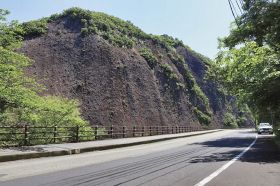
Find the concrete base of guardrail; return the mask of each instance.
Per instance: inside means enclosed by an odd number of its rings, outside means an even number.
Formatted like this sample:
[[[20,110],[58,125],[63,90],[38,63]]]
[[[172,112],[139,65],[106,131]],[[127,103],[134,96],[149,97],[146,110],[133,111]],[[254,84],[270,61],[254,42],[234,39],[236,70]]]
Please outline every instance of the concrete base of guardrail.
[[[176,134],[164,135],[146,137],[137,137],[140,139],[135,141],[130,142],[131,138],[125,138],[127,142],[117,144],[113,144],[101,145],[98,146],[94,145],[90,146],[86,146],[79,148],[75,148],[67,147],[67,143],[65,146],[65,149],[57,150],[52,150],[41,152],[16,152],[9,154],[5,154],[1,155],[1,149],[0,152],[0,162],[12,161],[26,159],[45,157],[58,156],[69,155],[95,151],[105,150],[130,146],[139,145],[151,143],[163,141],[174,139],[189,137],[194,136],[206,134],[222,131],[222,129],[218,129],[216,130],[202,131]],[[115,140],[113,139],[109,139],[113,142]],[[71,146],[70,143],[69,146]],[[88,142],[83,142],[86,143]]]

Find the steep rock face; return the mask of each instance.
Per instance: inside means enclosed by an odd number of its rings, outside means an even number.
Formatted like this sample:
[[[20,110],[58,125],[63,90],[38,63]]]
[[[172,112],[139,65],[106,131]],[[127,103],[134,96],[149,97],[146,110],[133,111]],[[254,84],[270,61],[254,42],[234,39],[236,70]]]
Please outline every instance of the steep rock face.
[[[176,46],[171,50],[158,44],[158,40],[147,38],[137,42],[131,47],[127,48],[114,45],[99,34],[94,33],[85,35],[81,32],[82,26],[80,19],[74,19],[65,14],[47,23],[47,32],[35,37],[28,35],[20,51],[35,61],[27,73],[35,75],[38,81],[46,86],[45,94],[59,95],[77,99],[81,102],[82,116],[93,125],[140,126],[174,125],[195,126],[205,125],[204,117],[209,118],[211,123],[205,123],[210,126],[218,127],[223,125],[223,117],[227,101],[214,83],[209,80],[203,81],[208,64],[182,46]],[[139,51],[144,47],[149,49],[158,61],[153,68]],[[170,56],[173,51],[173,55],[181,55],[184,60],[179,63],[179,58],[174,59]],[[202,90],[201,92],[192,90],[197,85],[196,89]],[[204,93],[208,98],[203,101]],[[209,105],[206,105],[209,98]]]
[[[28,56],[35,61],[32,67],[29,69],[31,73],[36,75],[40,82],[47,87],[46,94],[62,95],[80,100],[84,117],[93,124],[104,125],[156,125],[179,124],[184,125],[193,123],[186,97],[183,100],[178,94],[178,102],[168,95],[166,95],[158,80],[150,69],[146,61],[135,50],[122,49],[112,46],[99,37],[94,35],[81,39],[80,34],[70,31],[57,36],[55,33],[60,25],[50,25],[48,34],[29,40],[25,41],[22,51]]]

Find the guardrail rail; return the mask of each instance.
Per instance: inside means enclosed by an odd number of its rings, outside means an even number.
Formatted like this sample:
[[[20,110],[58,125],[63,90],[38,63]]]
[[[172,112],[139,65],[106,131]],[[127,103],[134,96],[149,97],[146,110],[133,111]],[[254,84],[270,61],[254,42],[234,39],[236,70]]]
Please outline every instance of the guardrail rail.
[[[0,147],[22,146],[26,146],[42,144],[76,142],[107,139],[110,138],[125,138],[132,137],[149,136],[167,134],[173,134],[189,132],[205,130],[206,129],[212,129],[208,127],[196,126],[198,127],[190,126],[135,126],[131,127],[121,126],[111,126],[107,127],[103,126],[83,127],[77,126],[39,126],[23,125],[21,126],[0,126]]]

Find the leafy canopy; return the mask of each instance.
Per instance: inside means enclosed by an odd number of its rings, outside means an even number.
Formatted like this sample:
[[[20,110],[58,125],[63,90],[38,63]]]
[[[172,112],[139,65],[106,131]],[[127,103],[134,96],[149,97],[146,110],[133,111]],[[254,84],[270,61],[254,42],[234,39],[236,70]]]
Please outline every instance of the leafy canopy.
[[[0,10],[0,89],[0,123],[3,125],[17,125],[21,124],[44,125],[52,126],[57,125],[79,125],[84,126],[88,123],[81,118],[78,106],[79,106],[77,101],[59,97],[49,96],[39,96],[39,92],[43,91],[43,87],[35,82],[34,78],[26,76],[25,72],[25,68],[31,65],[32,61],[22,54],[17,53],[15,50],[20,46],[22,39],[21,35],[25,32],[24,28],[16,22],[7,23],[5,17],[9,12],[4,10]]]
[[[231,30],[230,35],[220,40],[220,41],[223,48],[219,53],[214,66],[211,68],[210,73],[211,76],[224,84],[230,92],[235,94],[242,102],[247,103],[252,110],[256,113],[268,113],[268,110],[272,111],[276,117],[280,110],[280,49],[280,1],[258,0],[243,0],[243,14],[237,18],[237,25],[233,26]]]
[[[249,41],[254,41],[260,46],[267,45],[279,52],[280,48],[280,0],[273,1],[269,0],[243,0],[244,3],[243,8],[243,14],[237,18],[237,22],[238,26],[235,25],[231,30],[230,35],[226,37],[222,40],[225,46],[231,48],[239,44]]]

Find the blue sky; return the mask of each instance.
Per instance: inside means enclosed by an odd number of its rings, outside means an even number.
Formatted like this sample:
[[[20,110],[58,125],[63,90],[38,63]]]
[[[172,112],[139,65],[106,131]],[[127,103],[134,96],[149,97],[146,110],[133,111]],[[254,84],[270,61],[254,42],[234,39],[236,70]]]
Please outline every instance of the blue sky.
[[[0,0],[0,8],[7,9],[11,12],[9,20],[15,19],[21,21],[21,22],[48,16],[52,14],[61,12],[65,9],[75,6],[95,11],[104,12],[116,16],[125,20],[129,20],[146,32],[154,34],[168,34],[181,40],[195,50],[213,59],[218,51],[217,46],[217,38],[225,36],[229,33],[229,28],[230,24],[233,20],[227,0]]]

